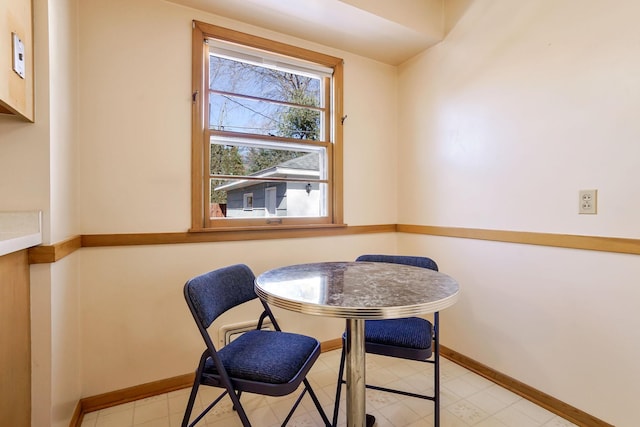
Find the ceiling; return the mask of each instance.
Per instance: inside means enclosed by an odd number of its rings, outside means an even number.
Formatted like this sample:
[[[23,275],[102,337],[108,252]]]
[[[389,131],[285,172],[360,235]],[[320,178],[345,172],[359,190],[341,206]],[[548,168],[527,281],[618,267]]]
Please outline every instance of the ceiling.
[[[443,36],[443,0],[240,0],[166,0],[168,1],[306,40],[353,53],[393,65],[398,65],[441,40]]]

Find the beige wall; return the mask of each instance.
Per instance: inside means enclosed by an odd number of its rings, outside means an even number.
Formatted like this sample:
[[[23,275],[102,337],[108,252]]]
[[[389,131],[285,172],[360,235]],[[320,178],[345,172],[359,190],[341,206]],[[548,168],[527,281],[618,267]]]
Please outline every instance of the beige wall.
[[[81,233],[105,233],[185,231],[190,227],[191,20],[195,19],[295,44],[345,58],[344,130],[345,184],[345,221],[350,225],[384,224],[395,223],[396,154],[395,149],[396,119],[396,68],[351,54],[300,41],[169,3],[156,1],[104,0],[80,3],[79,64],[80,118],[79,122]],[[81,249],[79,266],[82,337],[82,396],[88,396],[191,372],[203,348],[181,292],[183,284],[191,276],[232,263],[246,263],[257,273],[280,265],[317,260],[346,260],[368,250],[396,252],[394,234],[368,236],[186,245]],[[339,338],[343,325],[341,321],[281,313],[284,328],[317,336],[321,340]]]
[[[80,233],[77,184],[79,180],[78,171],[78,32],[78,15],[77,0],[60,0],[51,3],[48,13],[48,30],[50,101],[49,107],[50,121],[50,216],[51,232],[49,238],[52,243],[60,241]],[[78,267],[79,254],[75,253],[51,265],[49,275],[51,284],[50,299],[51,374],[51,406],[50,425],[54,427],[67,427],[82,391],[81,358]]]
[[[189,227],[190,21],[196,19],[302,45],[345,58],[345,220],[351,225],[406,223],[639,238],[637,189],[638,125],[638,32],[633,30],[639,6],[631,0],[606,8],[596,1],[454,1],[455,17],[446,21],[447,37],[443,42],[397,69],[364,58],[292,39],[163,2],[112,0],[80,2],[77,16],[75,0],[50,5],[36,0],[36,124],[29,124],[0,116],[0,209],[43,209],[46,244],[73,234],[184,231]],[[363,252],[427,253],[462,284],[462,301],[442,314],[445,345],[620,427],[633,425],[632,397],[639,395],[637,359],[640,355],[637,278],[640,274],[635,256],[410,235],[383,234],[350,237],[206,244],[83,249],[54,264],[32,267],[32,308],[34,360],[34,425],[64,425],[79,398],[189,372],[202,348],[180,293],[183,282],[192,275],[230,263],[247,262],[257,273],[278,265],[315,260],[350,259]],[[341,322],[281,313],[285,327],[329,339],[339,336]],[[582,188],[599,188],[599,215],[577,216],[577,191]]]
[[[443,11],[444,5],[442,0],[398,0],[391,2],[384,0],[340,0],[346,3],[389,20],[400,24],[415,31],[422,33],[436,41],[442,39],[443,29]]]
[[[77,193],[74,189],[78,178],[76,173],[77,157],[77,21],[75,0],[57,1],[51,8],[49,2],[35,0],[33,4],[34,13],[35,69],[36,84],[35,109],[35,123],[28,123],[9,116],[0,116],[0,210],[43,210],[43,242],[47,243],[59,241],[79,232]],[[80,365],[79,322],[76,253],[58,264],[31,266],[31,317],[32,367],[32,424],[40,426],[67,426],[80,396],[81,386]]]
[[[395,113],[395,68],[353,55],[305,43],[162,2],[95,1],[78,4],[73,0],[51,4],[42,0],[34,2],[36,56],[36,123],[28,124],[11,117],[0,116],[0,197],[2,210],[43,210],[43,242],[54,243],[75,234],[184,231],[189,227],[190,161],[190,84],[191,19],[199,19],[345,57],[345,110],[350,116],[344,130],[345,140],[359,141],[345,148],[345,158],[354,160],[362,167],[345,169],[345,220],[352,225],[393,223],[397,214],[393,203],[372,203],[378,193],[395,194]],[[32,266],[33,425],[66,425],[79,398],[192,371],[201,348],[180,291],[189,276],[234,262],[245,262],[258,272],[277,265],[321,259],[350,259],[370,249],[395,252],[395,238],[392,234],[349,238],[125,248],[86,249],[55,263]],[[281,314],[286,326],[328,339],[339,336],[341,323]],[[380,130],[369,127],[371,119],[382,124]],[[157,351],[149,364],[149,349]],[[371,94],[370,87],[376,87],[379,93]],[[300,247],[314,248],[302,253]]]
[[[77,0],[57,0],[49,12],[50,109],[50,121],[51,135],[50,139],[51,221],[55,226],[51,231],[50,242],[57,242],[79,233],[78,184],[78,154],[79,150],[78,133],[78,19]]]
[[[209,244],[115,248],[88,248],[81,251],[81,281],[82,367],[83,397],[192,372],[203,349],[203,345],[183,296],[183,284],[191,277],[215,268],[238,263],[248,264],[256,275],[268,269],[288,264],[332,260],[350,260],[369,250],[395,252],[396,236],[392,233],[368,236],[308,239],[289,239],[276,241],[215,243]],[[321,341],[338,338],[345,326],[342,320],[300,315],[276,308],[275,312],[283,329],[315,336]],[[211,328],[215,338],[217,327],[257,319],[256,303],[251,310],[218,320]]]
[[[348,116],[344,129],[345,149],[345,160],[356,159],[358,166],[345,168],[345,219],[351,224],[394,223],[395,207],[373,205],[371,199],[379,193],[393,195],[395,188],[395,79],[396,69],[364,58],[285,37],[165,2],[116,0],[81,2],[80,51],[80,88],[81,214],[82,233],[107,233],[184,231],[190,226],[191,74],[191,20],[196,19],[319,50],[345,59],[345,112]],[[379,123],[373,129],[369,123]]]
[[[640,197],[636,197],[640,180],[640,123],[636,117],[640,107],[640,34],[634,28],[640,5],[634,1],[617,2],[615,8],[596,1],[526,1],[494,0],[468,3],[443,42],[401,66],[399,72],[399,223],[639,238]],[[637,422],[633,399],[640,394],[640,369],[635,361],[640,355],[640,342],[637,338],[640,264],[635,256],[442,238],[401,235],[398,245],[403,253],[432,253],[443,269],[461,281],[462,301],[444,314],[444,343],[456,350],[615,425],[630,426]],[[578,189],[599,189],[598,216],[578,215]]]

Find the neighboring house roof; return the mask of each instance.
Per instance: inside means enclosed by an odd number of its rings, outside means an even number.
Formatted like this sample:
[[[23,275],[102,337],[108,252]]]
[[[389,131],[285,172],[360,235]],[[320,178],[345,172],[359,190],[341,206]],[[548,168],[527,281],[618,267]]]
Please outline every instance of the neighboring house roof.
[[[319,171],[319,157],[318,153],[308,153],[308,154],[292,159],[286,161],[276,166],[278,168],[283,168],[298,169],[312,171]]]
[[[268,177],[305,178],[318,179],[320,175],[319,166],[319,153],[309,153],[299,157],[285,161],[275,166],[255,172],[248,176],[257,177]],[[242,179],[229,182],[226,184],[216,187],[215,190],[223,190],[227,191],[250,186],[255,185],[257,181],[251,180]]]

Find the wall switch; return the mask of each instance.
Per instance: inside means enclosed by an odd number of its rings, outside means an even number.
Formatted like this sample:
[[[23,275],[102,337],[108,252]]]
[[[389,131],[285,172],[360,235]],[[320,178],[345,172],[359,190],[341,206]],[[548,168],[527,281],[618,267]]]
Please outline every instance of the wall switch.
[[[23,80],[25,77],[25,52],[24,45],[22,41],[16,33],[12,33],[13,59],[13,69]]]
[[[579,214],[597,214],[597,192],[596,188],[591,190],[579,190]]]

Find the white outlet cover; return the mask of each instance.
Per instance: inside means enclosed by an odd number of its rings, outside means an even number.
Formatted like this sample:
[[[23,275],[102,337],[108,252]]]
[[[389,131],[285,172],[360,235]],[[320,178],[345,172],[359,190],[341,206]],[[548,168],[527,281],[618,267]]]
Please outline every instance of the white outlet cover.
[[[597,192],[596,188],[591,190],[579,190],[579,214],[597,214]]]
[[[22,41],[16,33],[12,33],[13,57],[13,69],[21,78],[25,79],[25,52],[24,45]]]

